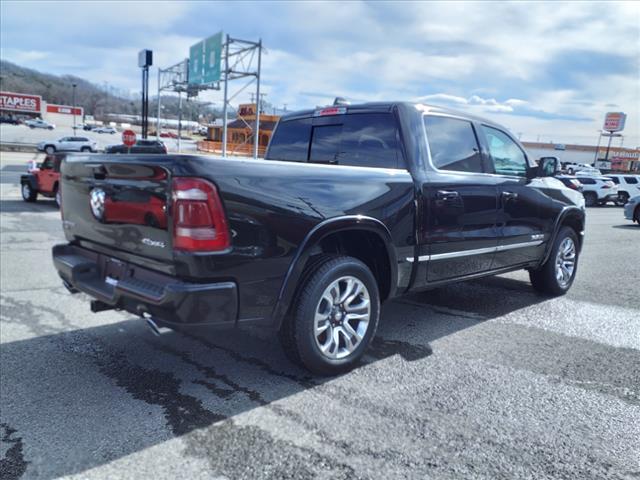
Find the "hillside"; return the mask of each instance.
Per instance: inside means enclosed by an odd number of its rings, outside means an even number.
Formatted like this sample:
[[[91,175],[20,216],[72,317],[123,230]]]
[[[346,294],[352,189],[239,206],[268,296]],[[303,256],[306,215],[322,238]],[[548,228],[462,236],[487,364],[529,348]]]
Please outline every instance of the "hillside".
[[[132,95],[108,86],[100,86],[78,77],[70,75],[56,76],[27,68],[2,60],[0,64],[0,90],[41,95],[45,101],[50,103],[71,105],[73,101],[73,91],[72,84],[76,83],[76,105],[83,107],[86,114],[93,115],[98,119],[108,114],[126,114],[133,115],[140,114],[140,95]],[[214,109],[206,102],[193,101],[183,102],[183,119],[188,120],[198,120],[201,114],[206,116],[210,122],[219,117],[219,112]],[[177,118],[178,112],[178,96],[162,95],[163,116],[170,118]],[[157,108],[157,101],[153,97],[150,101],[150,115],[154,115]]]

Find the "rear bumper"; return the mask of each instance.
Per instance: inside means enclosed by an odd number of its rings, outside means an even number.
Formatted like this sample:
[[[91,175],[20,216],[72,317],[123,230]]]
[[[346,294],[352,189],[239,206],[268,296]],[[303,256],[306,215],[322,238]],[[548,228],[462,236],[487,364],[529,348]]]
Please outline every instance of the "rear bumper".
[[[52,252],[54,265],[65,284],[72,292],[80,291],[114,308],[124,310],[137,315],[150,315],[158,324],[166,326],[189,326],[210,325],[235,327],[238,311],[238,297],[237,286],[234,282],[200,283],[185,282],[175,277],[169,276],[86,249],[67,244],[53,246]]]

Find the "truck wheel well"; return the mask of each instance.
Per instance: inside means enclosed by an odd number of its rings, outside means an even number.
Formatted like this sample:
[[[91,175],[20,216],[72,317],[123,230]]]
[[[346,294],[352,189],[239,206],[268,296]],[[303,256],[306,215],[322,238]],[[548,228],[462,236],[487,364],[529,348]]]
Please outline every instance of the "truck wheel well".
[[[581,220],[578,216],[574,215],[569,215],[561,220],[560,226],[566,226],[572,228],[575,232],[579,242],[582,243],[582,237],[581,233],[583,229],[583,224]]]
[[[391,267],[387,250],[384,241],[374,232],[362,230],[347,230],[334,233],[324,237],[314,249],[312,254],[338,254],[347,255],[358,259],[368,266],[376,279],[380,295],[381,300],[385,299],[389,296],[391,288]],[[310,257],[308,262],[312,261]]]

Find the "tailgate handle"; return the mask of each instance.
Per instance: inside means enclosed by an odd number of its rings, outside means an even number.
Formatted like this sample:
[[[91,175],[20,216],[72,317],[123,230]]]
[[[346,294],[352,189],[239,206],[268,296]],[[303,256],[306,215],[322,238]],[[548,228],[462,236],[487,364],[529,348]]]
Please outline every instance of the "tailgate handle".
[[[93,174],[95,179],[105,179],[107,172],[107,171],[104,165],[94,165],[91,167],[93,170]]]

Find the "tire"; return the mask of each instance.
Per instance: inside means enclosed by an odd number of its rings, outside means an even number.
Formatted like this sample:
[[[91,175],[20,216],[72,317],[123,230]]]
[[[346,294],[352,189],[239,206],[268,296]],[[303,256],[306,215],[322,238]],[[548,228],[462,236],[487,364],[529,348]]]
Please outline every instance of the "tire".
[[[56,185],[54,192],[54,200],[56,205],[59,210],[61,206],[61,193],[59,189],[59,186]]]
[[[568,170],[567,168],[567,174],[569,175],[573,175],[574,173],[574,172],[573,168],[569,168]]]
[[[622,194],[621,192],[616,200],[616,204],[619,206],[623,206],[628,202],[629,196],[626,192],[623,192]]]
[[[636,206],[635,211],[634,209],[633,221],[636,222],[640,227],[640,206]]]
[[[548,260],[538,269],[534,270],[530,270],[530,280],[535,290],[541,293],[553,296],[558,296],[566,294],[571,287],[577,272],[579,256],[578,241],[577,235],[573,229],[565,226],[561,228],[554,242]],[[559,265],[564,263],[564,268]],[[572,266],[568,264],[572,261]]]
[[[89,147],[82,147],[80,151],[83,152],[91,152],[91,148]]]
[[[45,147],[45,153],[49,154],[50,155],[55,153],[56,149],[53,145],[49,145]]]
[[[597,203],[597,195],[593,192],[585,192],[583,195],[585,199],[585,205],[589,207],[595,206]]]
[[[35,202],[37,198],[38,192],[32,188],[29,182],[23,182],[21,186],[21,190],[22,196],[24,201],[29,202]]]
[[[50,126],[46,128],[49,130],[53,130],[53,127]]]
[[[320,255],[311,260],[301,278],[296,300],[279,333],[280,340],[287,356],[292,360],[315,374],[324,375],[335,375],[349,370],[358,364],[375,335],[380,315],[380,299],[376,280],[367,266],[359,260],[345,256]],[[317,332],[316,327],[325,329]],[[347,321],[347,315],[353,316]],[[342,303],[335,301],[343,299]]]

